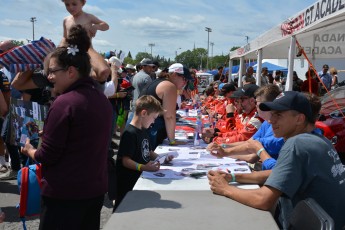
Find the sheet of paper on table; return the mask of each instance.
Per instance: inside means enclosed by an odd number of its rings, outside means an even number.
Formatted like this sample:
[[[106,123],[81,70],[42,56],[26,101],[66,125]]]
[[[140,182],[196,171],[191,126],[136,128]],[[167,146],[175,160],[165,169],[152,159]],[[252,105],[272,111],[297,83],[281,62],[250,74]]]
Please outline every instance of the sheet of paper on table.
[[[206,178],[206,175],[209,170],[220,170],[229,173],[231,172],[236,173],[250,173],[250,169],[247,163],[242,161],[237,161],[231,158],[224,158],[220,159],[213,156],[209,154],[204,150],[197,150],[193,151],[186,149],[181,148],[180,150],[177,150],[178,156],[171,161],[171,164],[162,164],[159,171],[155,172],[143,172],[141,177],[148,179],[155,179],[159,178],[170,179],[183,179],[192,177],[201,178]]]

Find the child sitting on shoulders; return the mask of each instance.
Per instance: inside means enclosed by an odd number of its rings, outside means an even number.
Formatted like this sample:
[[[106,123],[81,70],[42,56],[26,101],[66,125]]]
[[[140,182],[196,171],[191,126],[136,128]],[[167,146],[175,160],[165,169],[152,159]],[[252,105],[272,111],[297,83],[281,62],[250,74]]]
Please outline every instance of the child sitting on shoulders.
[[[79,24],[86,29],[91,40],[96,34],[97,30],[105,31],[109,29],[109,25],[95,16],[91,14],[84,12],[82,9],[86,2],[86,0],[61,0],[65,5],[66,9],[71,15],[67,16],[63,21],[63,38],[59,46],[66,46],[66,38],[68,37],[70,29],[71,28],[76,25]],[[110,69],[102,56],[94,50],[91,43],[91,46],[88,51],[88,53],[90,56],[91,65],[94,72],[91,75],[94,79],[100,82],[105,82],[110,74]]]
[[[155,119],[164,111],[159,101],[152,96],[148,95],[145,95],[137,99],[135,113],[131,122],[125,129],[121,137],[119,149],[116,162],[116,190],[114,212],[128,191],[132,190],[135,184],[140,176],[142,171],[147,171],[154,172],[160,170],[160,165],[159,161],[153,161],[159,156],[149,147],[149,138],[147,130],[154,122]],[[171,161],[173,157],[169,156],[165,161]]]

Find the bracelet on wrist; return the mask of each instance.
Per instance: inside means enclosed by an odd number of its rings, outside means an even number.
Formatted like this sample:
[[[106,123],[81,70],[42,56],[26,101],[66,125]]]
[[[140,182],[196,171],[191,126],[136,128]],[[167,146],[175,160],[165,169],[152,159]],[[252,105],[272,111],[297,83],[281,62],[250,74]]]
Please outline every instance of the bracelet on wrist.
[[[236,182],[236,178],[234,173],[231,173],[232,180],[230,181],[232,182]]]
[[[169,145],[175,145],[176,144],[176,140],[175,139],[171,140],[169,138]]]
[[[136,169],[137,171],[141,171],[142,164],[140,164],[136,163]]]
[[[260,159],[261,152],[265,150],[266,149],[262,148],[257,151],[257,155]]]

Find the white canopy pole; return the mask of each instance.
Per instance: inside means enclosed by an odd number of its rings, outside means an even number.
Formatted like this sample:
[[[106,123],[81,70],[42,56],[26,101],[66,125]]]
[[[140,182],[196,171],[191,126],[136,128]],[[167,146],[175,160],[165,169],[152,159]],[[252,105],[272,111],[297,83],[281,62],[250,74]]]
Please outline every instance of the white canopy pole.
[[[262,49],[259,49],[257,54],[258,58],[257,62],[256,75],[256,85],[261,86],[261,78],[262,62]]]
[[[242,82],[242,76],[244,75],[243,72],[245,63],[244,62],[244,56],[243,56],[241,57],[240,58],[240,63],[239,70],[238,83],[238,87],[242,87],[243,83]]]
[[[228,82],[231,82],[233,80],[232,76],[232,72],[233,62],[230,55],[231,52],[229,52],[229,69]]]
[[[228,82],[232,82],[233,81],[232,74],[233,62],[231,59],[229,62],[229,69],[228,73],[229,71]]]
[[[296,46],[296,40],[295,36],[292,36],[290,40],[290,44],[288,60],[288,73],[286,81],[285,90],[286,91],[290,91],[292,90],[293,80],[294,61]]]

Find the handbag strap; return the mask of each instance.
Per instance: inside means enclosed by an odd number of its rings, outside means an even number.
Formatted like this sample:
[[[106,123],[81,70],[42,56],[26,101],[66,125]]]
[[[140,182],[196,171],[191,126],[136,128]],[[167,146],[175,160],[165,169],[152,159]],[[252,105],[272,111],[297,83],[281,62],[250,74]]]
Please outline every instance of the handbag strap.
[[[41,164],[36,164],[36,173],[37,181],[40,187],[41,189],[42,187],[41,183],[42,175],[41,168]]]
[[[20,197],[20,202],[19,213],[20,217],[25,217],[26,210],[27,208],[28,190],[28,174],[29,168],[27,167],[23,167],[21,170],[21,180]]]
[[[26,162],[25,167],[29,167],[30,163],[30,159],[32,158],[28,157]],[[33,160],[33,163],[37,165],[40,165],[40,163],[35,160]]]

